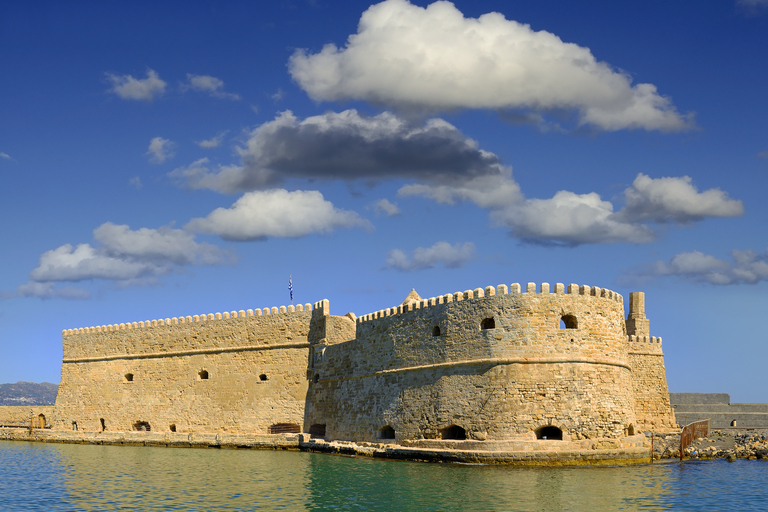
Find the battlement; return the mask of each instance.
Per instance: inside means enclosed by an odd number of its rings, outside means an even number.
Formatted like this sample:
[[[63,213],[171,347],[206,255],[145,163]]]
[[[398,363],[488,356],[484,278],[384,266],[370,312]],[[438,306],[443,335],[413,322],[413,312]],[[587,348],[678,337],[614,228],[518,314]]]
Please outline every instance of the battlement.
[[[639,344],[644,343],[650,344],[661,345],[662,343],[662,338],[654,336],[645,336],[629,335],[627,340],[631,343],[635,343]]]
[[[515,294],[534,294],[538,295],[551,294],[589,296],[597,298],[605,298],[623,304],[623,298],[621,294],[604,288],[573,284],[565,285],[557,282],[551,292],[549,283],[541,283],[537,291],[536,283],[527,283],[524,291],[519,283],[513,283],[509,287],[505,284],[480,288],[447,294],[389,308],[361,316],[356,319],[357,323],[363,323],[385,317],[399,315],[417,309],[424,309],[435,305],[500,295]]]
[[[109,332],[131,330],[162,326],[185,324],[226,319],[244,318],[258,316],[277,315],[316,310],[325,315],[329,315],[329,301],[325,299],[312,304],[308,303],[288,306],[271,307],[225,312],[186,316],[152,320],[96,326],[63,330],[61,335],[66,336],[78,334]]]

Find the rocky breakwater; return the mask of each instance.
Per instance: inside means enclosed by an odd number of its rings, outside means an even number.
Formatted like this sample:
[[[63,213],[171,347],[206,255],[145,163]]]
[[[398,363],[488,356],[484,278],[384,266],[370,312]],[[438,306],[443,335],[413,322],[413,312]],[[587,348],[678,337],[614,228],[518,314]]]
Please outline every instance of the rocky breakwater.
[[[697,439],[683,451],[686,458],[710,459],[722,458],[731,461],[738,459],[761,460],[768,460],[768,429],[756,429],[752,430],[714,430],[706,437]],[[661,435],[657,434],[653,438],[654,454],[654,459],[679,458],[680,435],[676,434]]]

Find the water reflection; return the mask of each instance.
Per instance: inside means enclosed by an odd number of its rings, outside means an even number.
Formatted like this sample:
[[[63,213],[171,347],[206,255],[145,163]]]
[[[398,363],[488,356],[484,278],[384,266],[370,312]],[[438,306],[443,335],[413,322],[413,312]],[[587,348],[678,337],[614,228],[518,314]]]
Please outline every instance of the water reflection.
[[[62,445],[58,448],[68,467],[64,478],[71,504],[84,511],[101,511],[113,509],[120,503],[123,510],[151,511],[166,510],[234,511],[264,509],[271,510],[303,510],[307,502],[309,460],[303,454],[266,451],[262,452],[208,449],[174,449],[139,447]]]
[[[365,510],[420,511],[593,511],[768,510],[768,463],[759,461],[713,462],[624,467],[570,468],[531,468],[415,463],[290,452],[42,444],[0,442],[0,462],[4,473],[0,483],[0,509],[18,511],[136,511]]]

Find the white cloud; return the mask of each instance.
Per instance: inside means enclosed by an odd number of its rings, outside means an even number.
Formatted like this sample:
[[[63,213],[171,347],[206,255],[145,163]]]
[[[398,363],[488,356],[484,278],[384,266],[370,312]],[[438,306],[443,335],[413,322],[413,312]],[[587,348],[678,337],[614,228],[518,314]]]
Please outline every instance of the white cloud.
[[[192,220],[184,227],[190,230],[215,234],[226,240],[245,241],[263,239],[269,237],[299,237],[314,233],[330,233],[334,228],[371,227],[369,222],[359,217],[357,213],[336,208],[331,202],[325,200],[320,191],[297,191],[291,192],[281,189],[274,190],[250,192],[245,194],[234,203],[231,208],[217,208],[206,217]]]
[[[172,141],[159,137],[154,137],[151,141],[148,148],[147,154],[152,162],[159,164],[161,164],[175,156],[175,154],[173,150],[175,145]]]
[[[223,99],[240,100],[239,94],[225,92],[223,91],[224,87],[224,83],[221,79],[207,75],[199,75],[187,74],[187,82],[181,85],[183,90],[187,90],[191,89],[200,92],[205,92],[214,97]]]
[[[768,281],[768,251],[762,254],[749,250],[743,251],[731,250],[732,261],[726,261],[698,251],[680,253],[672,257],[668,262],[658,261],[648,267],[637,270],[634,273],[649,277],[658,276],[677,276],[687,280],[702,282],[718,285],[753,284],[764,281]]]
[[[441,119],[433,119],[415,126],[388,112],[372,117],[363,116],[353,109],[338,113],[331,112],[299,120],[289,111],[281,113],[272,121],[265,123],[253,130],[246,146],[239,150],[243,165],[212,168],[207,158],[199,160],[188,167],[174,170],[170,176],[181,180],[193,188],[205,188],[227,193],[273,187],[290,178],[341,180],[363,179],[373,181],[397,178],[413,179],[438,184],[456,184],[476,177],[509,175],[509,171],[501,166],[497,155],[478,149],[476,142],[464,136],[456,127]]]
[[[476,252],[475,246],[472,242],[458,243],[452,245],[444,241],[440,241],[428,248],[420,247],[414,250],[410,259],[401,249],[394,249],[390,251],[386,259],[386,267],[404,271],[411,271],[432,268],[439,264],[449,268],[459,268],[475,258]]]
[[[625,207],[617,216],[633,222],[643,221],[687,223],[700,220],[706,217],[730,217],[741,216],[744,211],[742,201],[730,199],[726,193],[716,188],[699,192],[692,184],[691,177],[666,177],[654,179],[640,172],[630,188],[625,189]]]
[[[648,243],[654,238],[653,232],[647,227],[642,225],[622,222],[613,216],[613,205],[608,201],[603,201],[598,194],[592,193],[579,195],[568,191],[559,191],[550,199],[530,199],[491,211],[491,218],[500,225],[508,227],[514,236],[528,242],[570,246],[592,243],[613,243],[617,242]]]
[[[74,287],[58,287],[53,283],[28,282],[18,287],[15,295],[22,297],[35,297],[45,299],[53,298],[76,299],[88,299],[91,295],[89,291]]]
[[[218,134],[212,138],[195,142],[198,146],[204,149],[211,149],[219,147],[227,133],[226,131]]]
[[[2,159],[9,160],[13,160],[11,156],[6,153],[2,152],[0,152],[0,158]]]
[[[757,154],[757,155],[759,158],[768,159],[768,150],[766,150]]]
[[[594,193],[581,195],[562,190],[550,199],[526,199],[508,166],[502,165],[497,155],[479,148],[476,142],[442,119],[432,119],[416,125],[388,112],[372,117],[363,116],[353,109],[337,113],[330,112],[300,120],[288,111],[254,129],[246,145],[239,149],[241,165],[213,165],[206,157],[168,173],[189,187],[229,193],[274,187],[287,179],[365,181],[372,182],[395,179],[408,180],[398,191],[399,197],[422,196],[443,204],[469,201],[490,211],[491,219],[498,225],[509,228],[512,235],[528,242],[571,246],[589,243],[646,243],[654,239],[654,233],[647,223],[673,221],[683,223],[714,216],[733,216],[742,214],[743,204],[716,188],[698,192],[687,177],[652,179],[640,173],[625,193],[626,207],[615,214],[613,204]],[[392,204],[379,203],[375,208],[377,212],[395,211]]]
[[[610,130],[640,128],[648,130],[680,131],[692,127],[691,116],[681,116],[668,98],[659,95],[653,83],[633,84],[629,75],[597,60],[588,49],[562,40],[549,32],[532,30],[530,26],[506,19],[500,13],[490,13],[477,18],[467,18],[450,2],[436,2],[423,9],[404,0],[388,0],[370,7],[362,14],[356,34],[350,35],[344,49],[328,44],[316,55],[300,49],[289,60],[290,74],[313,99],[329,101],[360,99],[401,108],[429,111],[462,108],[515,109],[546,111],[554,109],[576,109],[580,115],[579,124]]]
[[[113,84],[111,91],[123,99],[141,100],[150,101],[164,93],[167,83],[158,77],[160,76],[154,70],[148,69],[146,79],[137,79],[130,75],[126,75],[118,76],[107,72],[107,77]]]
[[[150,262],[138,261],[111,255],[103,251],[98,250],[89,244],[80,244],[75,247],[70,244],[66,244],[55,249],[45,252],[40,258],[39,264],[30,274],[31,280],[39,282],[66,281],[73,282],[92,279],[121,280],[129,279],[167,272],[167,266],[158,266]]]
[[[378,201],[374,205],[374,211],[378,214],[384,214],[388,216],[395,216],[400,214],[401,212],[397,205],[384,198]]]
[[[131,186],[138,190],[142,189],[143,188],[143,184],[141,179],[139,176],[135,176],[131,178],[130,177],[129,183]]]
[[[182,230],[165,227],[157,229],[142,228],[134,231],[125,225],[118,225],[107,222],[94,230],[94,238],[101,245],[81,244],[76,246],[66,244],[42,254],[37,267],[31,271],[29,282],[19,287],[16,295],[31,297],[87,298],[89,292],[76,288],[56,288],[55,282],[77,282],[89,280],[102,280],[113,281],[119,284],[141,284],[189,265],[207,265],[226,264],[232,261],[232,256],[213,245],[195,242],[193,234]]]
[[[94,239],[101,243],[109,254],[117,255],[121,258],[128,258],[165,265],[171,263],[178,266],[199,264],[210,265],[221,263],[227,257],[219,248],[211,244],[199,243],[194,240],[194,235],[184,230],[162,227],[157,229],[143,228],[132,230],[126,225],[118,225],[108,222],[94,229]]]
[[[454,204],[459,201],[471,201],[483,208],[499,209],[516,203],[524,199],[519,186],[512,178],[511,169],[499,166],[497,169],[500,174],[473,177],[465,179],[458,178],[443,184],[412,184],[401,187],[398,191],[398,195],[405,197],[419,195],[432,199],[439,203],[446,204]]]

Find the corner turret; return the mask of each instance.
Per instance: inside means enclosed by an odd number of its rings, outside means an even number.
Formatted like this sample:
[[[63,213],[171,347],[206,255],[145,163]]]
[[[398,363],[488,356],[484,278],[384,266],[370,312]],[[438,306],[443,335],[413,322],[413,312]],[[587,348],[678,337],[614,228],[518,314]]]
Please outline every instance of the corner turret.
[[[640,337],[645,337],[650,336],[649,321],[645,314],[644,299],[644,292],[631,292],[629,296],[629,310],[626,322],[627,335],[630,336],[634,335]]]

